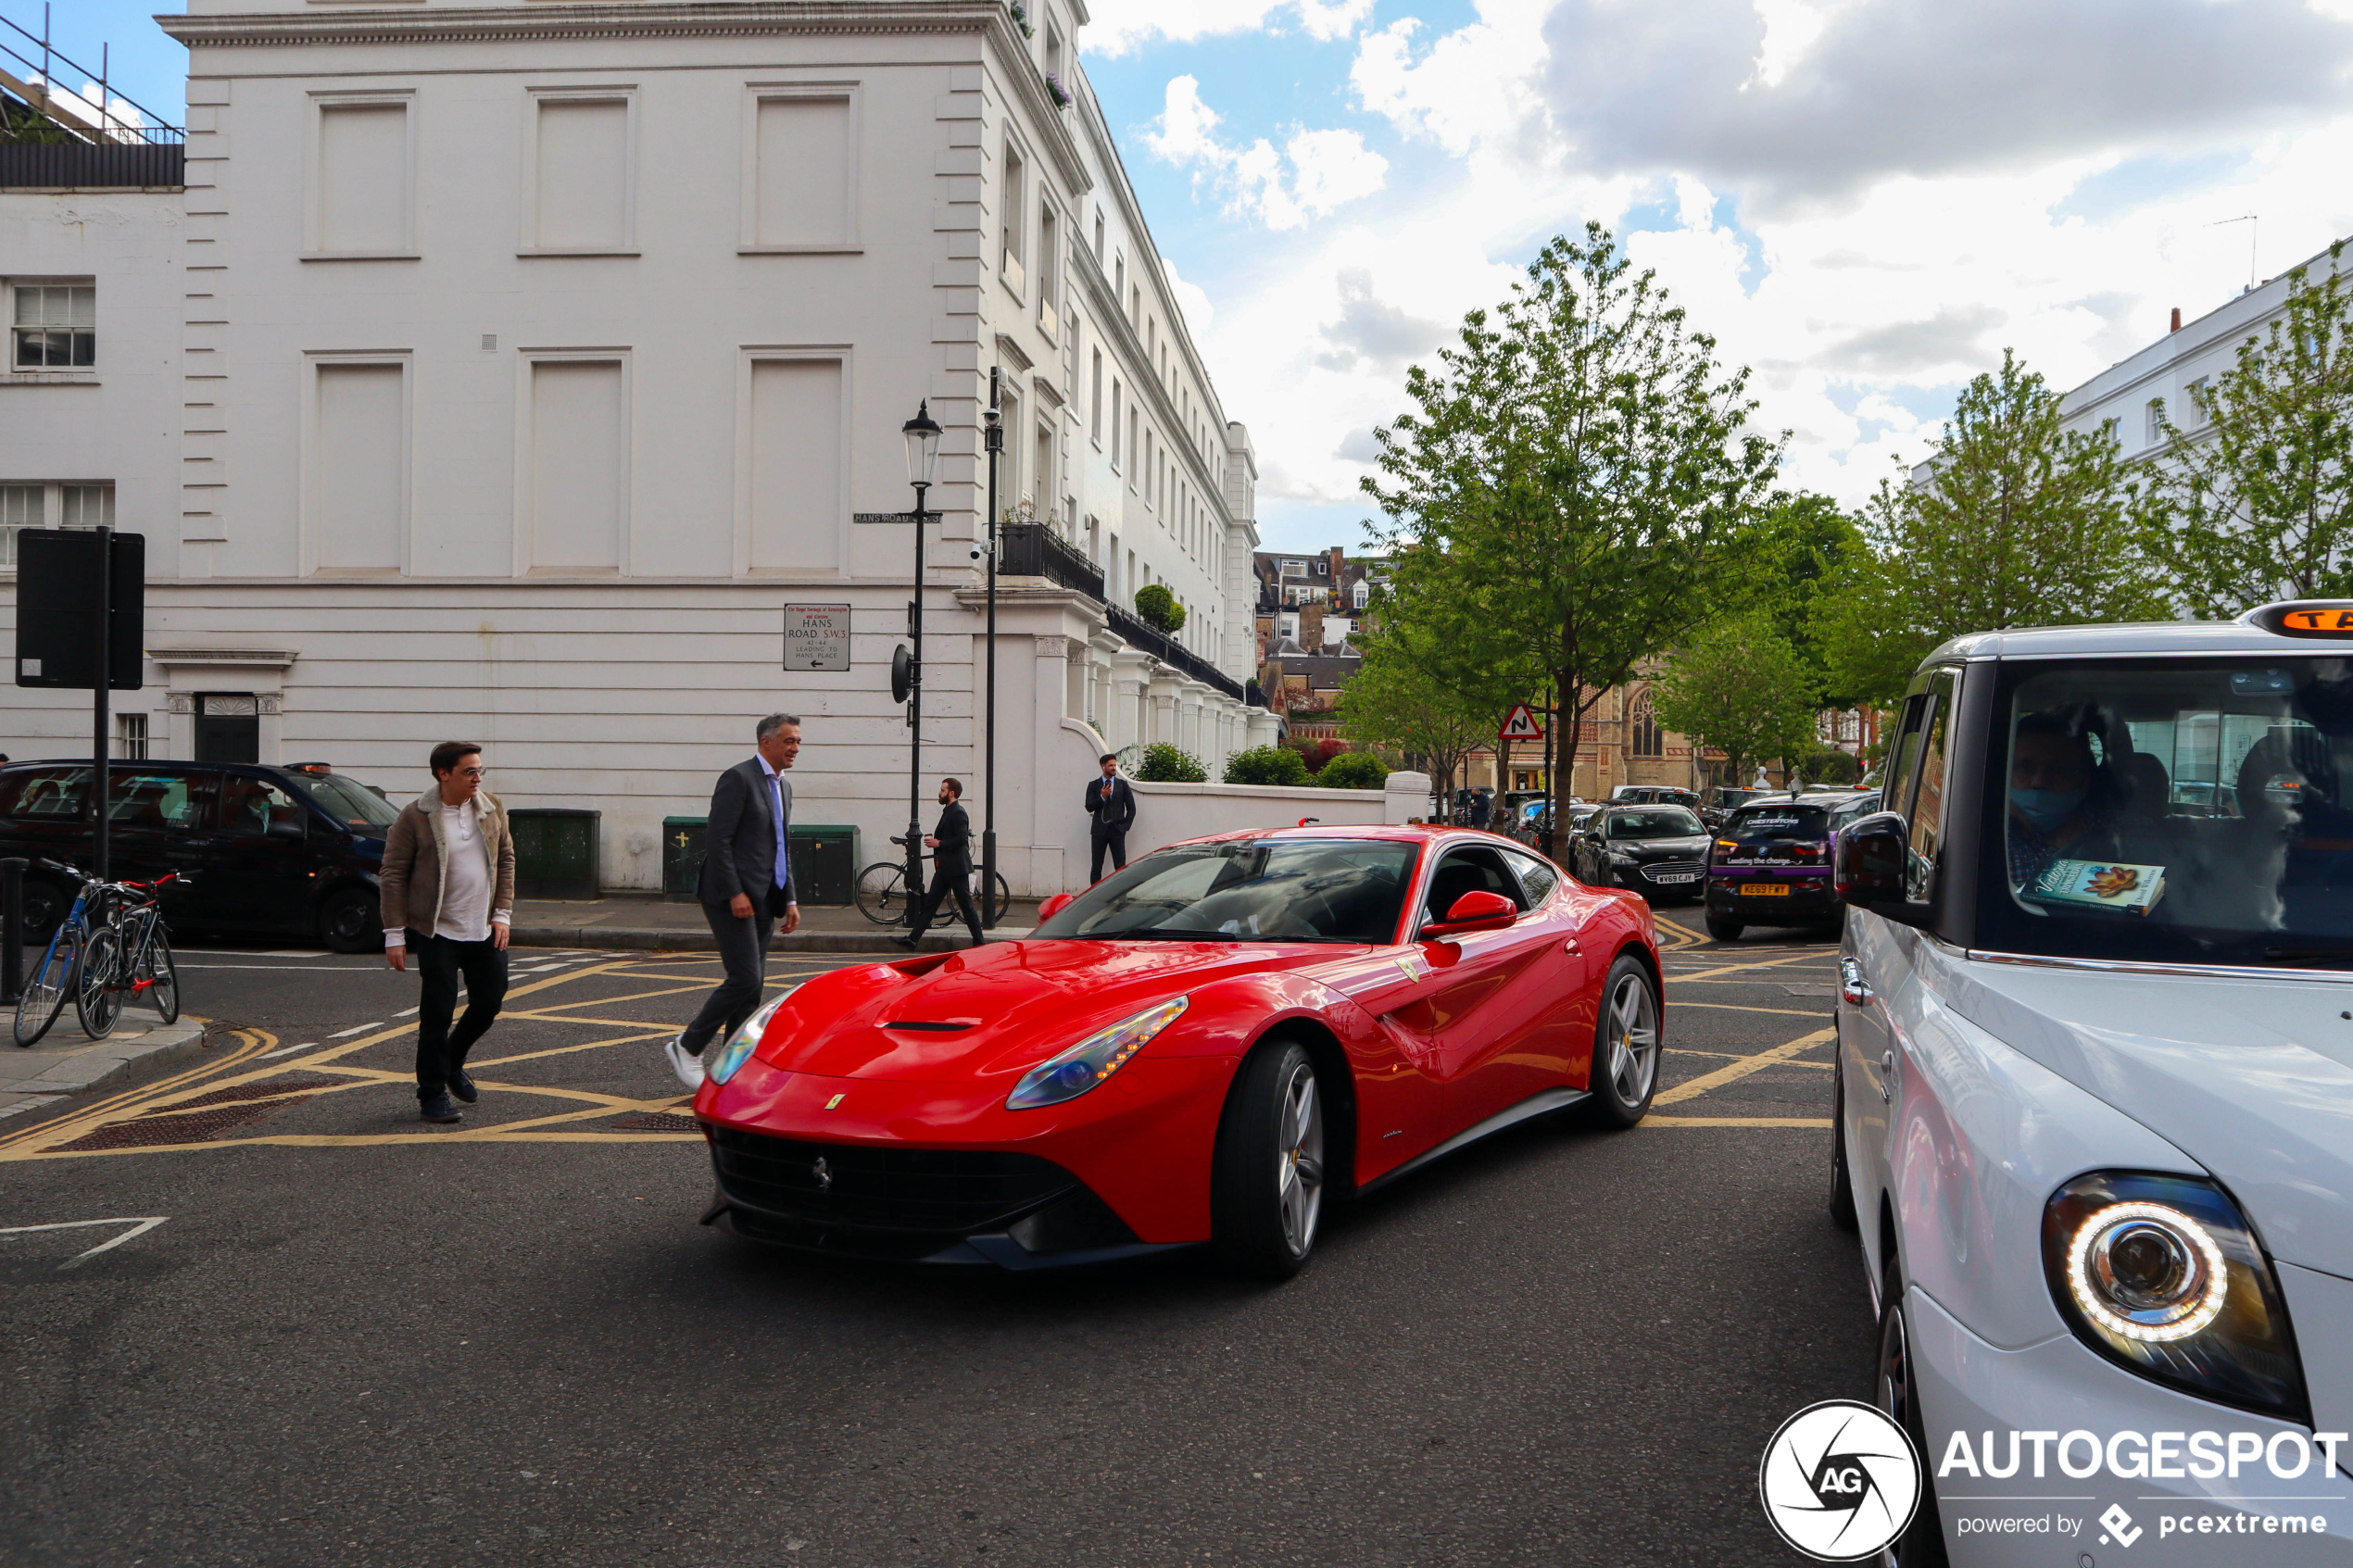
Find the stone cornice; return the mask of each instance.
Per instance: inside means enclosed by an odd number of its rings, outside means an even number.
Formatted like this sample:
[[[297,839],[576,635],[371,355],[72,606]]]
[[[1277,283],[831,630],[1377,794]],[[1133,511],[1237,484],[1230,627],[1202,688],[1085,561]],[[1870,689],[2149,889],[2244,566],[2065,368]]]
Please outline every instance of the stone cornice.
[[[237,44],[406,44],[435,42],[511,42],[543,38],[766,35],[798,33],[1004,33],[1004,47],[1018,55],[1019,39],[1000,0],[591,0],[581,2],[458,8],[407,6],[315,11],[225,14],[171,14],[157,19],[165,31],[189,47]]]

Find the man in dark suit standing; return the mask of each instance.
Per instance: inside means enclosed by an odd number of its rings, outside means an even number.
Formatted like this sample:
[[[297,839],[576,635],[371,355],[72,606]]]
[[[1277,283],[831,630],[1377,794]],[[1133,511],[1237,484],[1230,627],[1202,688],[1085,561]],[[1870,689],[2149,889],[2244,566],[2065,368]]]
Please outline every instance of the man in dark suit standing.
[[[1086,787],[1085,807],[1092,821],[1090,832],[1091,854],[1090,884],[1101,880],[1107,848],[1116,871],[1126,869],[1125,835],[1136,816],[1136,804],[1131,785],[1119,773],[1116,754],[1105,753],[1099,759],[1101,773]]]
[[[924,839],[925,846],[936,851],[934,874],[927,893],[915,903],[910,933],[890,940],[911,949],[917,946],[948,895],[952,893],[957,908],[971,935],[973,947],[980,946],[986,939],[968,887],[971,872],[969,819],[961,802],[962,784],[952,777],[940,784],[937,799],[942,810],[934,833]]]
[[[781,775],[793,767],[801,742],[798,717],[774,712],[756,725],[757,754],[720,775],[711,797],[698,896],[718,945],[725,974],[690,1024],[663,1047],[664,1057],[683,1085],[697,1090],[705,1079],[700,1055],[715,1035],[733,1033],[759,1006],[764,986],[764,959],[779,917],[786,934],[797,929],[800,916],[790,881],[788,854],[791,786]]]

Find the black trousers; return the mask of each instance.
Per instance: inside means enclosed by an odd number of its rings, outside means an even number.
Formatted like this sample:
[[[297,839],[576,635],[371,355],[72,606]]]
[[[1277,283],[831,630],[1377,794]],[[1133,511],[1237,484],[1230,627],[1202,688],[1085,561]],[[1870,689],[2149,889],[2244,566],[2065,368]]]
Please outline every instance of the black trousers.
[[[935,872],[927,893],[917,902],[911,928],[912,936],[920,937],[935,920],[945,898],[952,894],[958,910],[971,933],[973,941],[976,946],[984,940],[982,926],[969,887],[970,869],[968,865],[954,866],[935,862]]]
[[[773,893],[765,908],[756,905],[753,917],[736,918],[725,904],[704,904],[704,912],[714,935],[725,974],[682,1035],[681,1046],[688,1054],[699,1055],[716,1035],[731,1034],[759,1007],[764,989],[764,962],[773,936],[775,917],[782,912],[783,901]]]
[[[509,978],[508,954],[488,939],[467,942],[407,931],[407,948],[416,961],[422,981],[416,1066],[419,1098],[423,1102],[447,1091],[452,1072],[462,1067],[470,1049],[488,1030],[501,1010]],[[468,997],[467,1009],[452,1029],[459,980],[462,975]]]
[[[1107,848],[1116,870],[1123,870],[1127,862],[1125,848],[1126,828],[1114,830],[1095,829],[1091,834],[1091,856],[1090,883],[1101,881],[1103,861]]]

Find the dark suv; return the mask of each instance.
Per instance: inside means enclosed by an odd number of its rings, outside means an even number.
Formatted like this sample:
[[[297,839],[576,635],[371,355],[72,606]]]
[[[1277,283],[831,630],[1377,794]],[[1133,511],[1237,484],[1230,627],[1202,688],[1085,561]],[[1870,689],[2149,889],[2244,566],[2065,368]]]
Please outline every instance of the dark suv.
[[[325,771],[255,765],[145,761],[113,763],[109,769],[110,872],[120,880],[149,880],[171,872],[182,874],[163,892],[166,917],[174,931],[316,938],[339,952],[370,952],[381,944],[377,886],[385,834],[397,811],[384,798],[345,777]],[[90,762],[51,759],[0,767],[0,855],[52,859],[91,871]],[[26,873],[24,909],[29,935],[44,936],[69,908],[74,891],[61,874],[35,863]]]
[[[1778,927],[1840,923],[1845,908],[1836,900],[1830,881],[1838,833],[1848,824],[1879,809],[1879,792],[1837,791],[1765,797],[1733,808],[1718,826],[1708,858],[1705,920],[1709,935],[1719,942],[1736,940],[1750,923]]]

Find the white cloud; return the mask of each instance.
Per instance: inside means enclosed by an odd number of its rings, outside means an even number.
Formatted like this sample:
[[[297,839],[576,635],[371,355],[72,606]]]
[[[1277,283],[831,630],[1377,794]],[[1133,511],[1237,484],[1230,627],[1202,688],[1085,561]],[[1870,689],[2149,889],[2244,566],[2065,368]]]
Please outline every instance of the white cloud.
[[[1370,15],[1375,0],[1189,0],[1173,6],[1165,0],[1099,0],[1090,6],[1091,21],[1084,35],[1084,46],[1091,53],[1119,56],[1153,42],[1188,43],[1210,36],[1266,30],[1281,31],[1293,25],[1311,38],[1325,41],[1349,36]]]
[[[1168,82],[1163,113],[1144,133],[1147,144],[1163,160],[1194,169],[1196,191],[1209,186],[1224,192],[1228,213],[1249,213],[1271,229],[1291,229],[1383,189],[1388,160],[1366,147],[1360,133],[1351,130],[1290,129],[1280,152],[1265,137],[1240,147],[1221,143],[1214,134],[1221,118],[1201,99],[1197,79],[1184,74]]]

